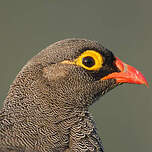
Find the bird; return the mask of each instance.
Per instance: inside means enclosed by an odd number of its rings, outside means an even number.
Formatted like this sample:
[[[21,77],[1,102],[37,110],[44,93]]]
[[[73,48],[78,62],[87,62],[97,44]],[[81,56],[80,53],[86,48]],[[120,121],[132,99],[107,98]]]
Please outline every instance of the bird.
[[[88,110],[89,106],[106,93],[120,85],[126,83],[143,84],[148,86],[148,83],[144,76],[135,68],[125,63],[116,56],[108,49],[103,46],[100,42],[79,38],[70,38],[56,42],[50,45],[31,58],[18,74],[11,85],[6,98],[0,111],[0,152],[103,152],[104,150],[102,141],[98,134],[94,120]]]

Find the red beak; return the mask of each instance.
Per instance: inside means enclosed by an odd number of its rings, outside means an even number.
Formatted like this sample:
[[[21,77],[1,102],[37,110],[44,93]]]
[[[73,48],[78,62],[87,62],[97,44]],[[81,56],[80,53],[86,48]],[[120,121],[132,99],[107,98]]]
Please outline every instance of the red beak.
[[[135,68],[129,65],[128,65],[120,60],[119,58],[115,57],[116,58],[115,63],[115,64],[120,71],[121,72],[115,72],[108,75],[103,78],[102,79],[102,80],[111,79],[116,79],[117,83],[128,83],[143,84],[147,86],[148,88],[148,83],[143,75]]]

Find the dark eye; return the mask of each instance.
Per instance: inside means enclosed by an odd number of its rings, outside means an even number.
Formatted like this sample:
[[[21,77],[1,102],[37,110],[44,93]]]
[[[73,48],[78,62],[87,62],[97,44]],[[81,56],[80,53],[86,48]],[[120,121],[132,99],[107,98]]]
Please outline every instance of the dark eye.
[[[83,64],[88,67],[91,67],[95,65],[95,61],[92,57],[88,56],[87,56],[83,58],[82,61]]]
[[[75,64],[84,68],[88,70],[94,70],[92,71],[98,70],[102,68],[103,60],[103,58],[101,54],[100,53],[93,50],[86,50],[86,51],[82,53],[79,57],[75,59]]]

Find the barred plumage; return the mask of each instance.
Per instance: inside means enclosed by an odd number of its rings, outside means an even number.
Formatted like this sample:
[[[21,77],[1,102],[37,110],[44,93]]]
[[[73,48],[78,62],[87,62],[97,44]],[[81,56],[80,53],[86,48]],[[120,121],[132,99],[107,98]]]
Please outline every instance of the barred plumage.
[[[84,39],[68,39],[54,43],[43,50],[29,61],[21,70],[12,84],[4,103],[3,107],[0,112],[0,152],[79,152],[103,152],[103,148],[101,140],[98,135],[96,129],[95,124],[88,111],[88,107],[98,98],[118,85],[115,79],[102,80],[102,78],[114,72],[120,72],[114,62],[116,60],[112,53],[97,42]],[[79,66],[76,59],[87,50],[98,52],[104,62],[100,69],[96,70],[89,70]],[[90,64],[88,61],[89,66],[94,66],[94,62]],[[67,60],[67,63],[63,62]]]

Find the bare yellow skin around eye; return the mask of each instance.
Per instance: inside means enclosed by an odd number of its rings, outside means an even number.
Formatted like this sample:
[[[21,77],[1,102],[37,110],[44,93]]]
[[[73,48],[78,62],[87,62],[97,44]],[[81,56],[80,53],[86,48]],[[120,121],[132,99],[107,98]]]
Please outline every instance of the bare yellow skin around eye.
[[[98,70],[102,67],[103,61],[102,55],[99,53],[93,50],[88,50],[84,52],[74,61],[76,65],[80,66],[88,70]],[[95,63],[92,67],[88,67],[83,64],[82,62],[84,57],[88,57],[88,56],[93,58],[95,62]]]
[[[99,70],[102,66],[103,62],[103,58],[101,54],[93,50],[88,50],[84,52],[83,52],[78,58],[73,61],[66,60],[61,63],[64,64],[74,64],[82,67],[88,70],[95,70],[93,71]],[[82,62],[84,57],[88,57],[88,56],[93,58],[95,62],[95,65],[91,66],[93,67],[88,67],[83,64]]]

